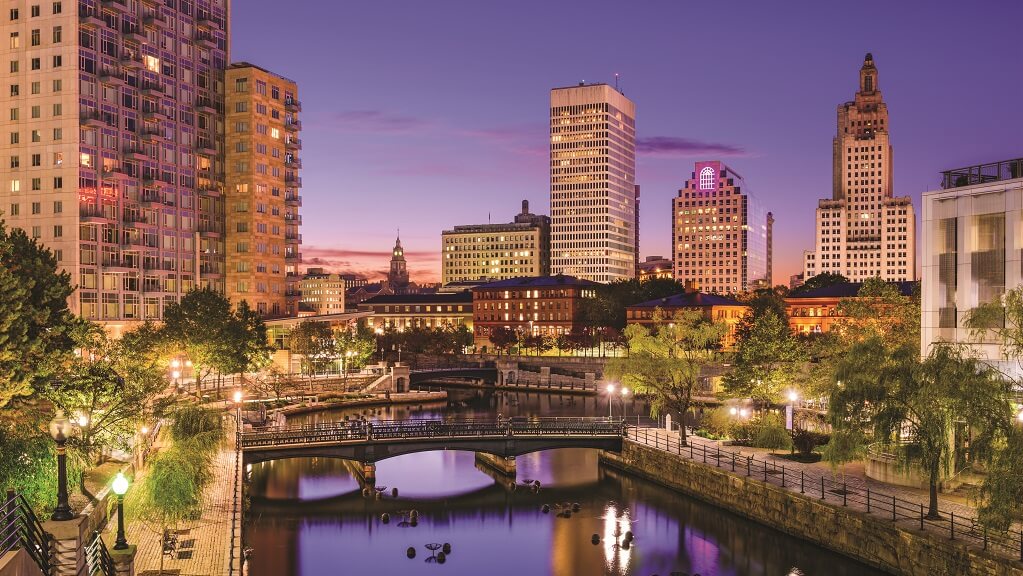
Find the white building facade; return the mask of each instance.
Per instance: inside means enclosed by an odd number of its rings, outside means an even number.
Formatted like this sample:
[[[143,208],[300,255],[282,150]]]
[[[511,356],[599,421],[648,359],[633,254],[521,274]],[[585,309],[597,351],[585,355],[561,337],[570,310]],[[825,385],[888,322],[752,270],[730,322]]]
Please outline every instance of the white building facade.
[[[942,190],[923,193],[922,223],[922,295],[922,351],[925,355],[934,343],[941,341],[968,343],[979,356],[1007,370],[1019,371],[1017,362],[1004,362],[1002,348],[992,333],[975,339],[963,323],[967,314],[978,305],[999,301],[1008,289],[1019,287],[1023,281],[1021,254],[1023,247],[1023,158],[943,172]]]

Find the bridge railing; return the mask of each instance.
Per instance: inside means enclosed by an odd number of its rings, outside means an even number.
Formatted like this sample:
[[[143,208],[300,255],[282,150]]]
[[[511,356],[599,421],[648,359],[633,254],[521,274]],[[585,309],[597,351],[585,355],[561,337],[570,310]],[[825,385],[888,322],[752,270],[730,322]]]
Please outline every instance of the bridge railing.
[[[627,425],[620,419],[596,418],[513,418],[497,420],[466,419],[462,420],[392,420],[368,422],[364,421],[343,421],[308,425],[279,427],[244,433],[241,439],[243,448],[253,448],[320,443],[361,442],[431,438],[483,438],[487,437],[572,435],[589,436],[625,436]]]

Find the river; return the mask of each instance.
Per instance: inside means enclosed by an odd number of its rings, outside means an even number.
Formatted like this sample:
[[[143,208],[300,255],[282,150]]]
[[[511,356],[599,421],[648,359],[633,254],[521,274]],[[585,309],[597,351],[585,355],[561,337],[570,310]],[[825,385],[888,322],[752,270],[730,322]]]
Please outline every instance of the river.
[[[580,576],[587,575],[644,576],[819,575],[834,576],[883,574],[864,565],[654,484],[599,465],[596,450],[562,448],[518,457],[516,483],[476,463],[472,452],[441,451],[412,454],[381,461],[377,466],[377,487],[385,487],[382,499],[364,498],[352,462],[327,458],[301,458],[256,464],[248,471],[250,503],[245,520],[245,544],[252,549],[248,570],[251,576],[307,576],[325,574],[386,575],[448,574],[454,576]],[[289,423],[335,420],[360,415],[371,419],[515,416],[595,416],[609,413],[606,399],[581,396],[452,390],[448,403],[334,411],[291,417]],[[452,549],[441,566],[426,545],[449,543]],[[631,400],[625,408],[630,418],[646,411],[644,403]],[[538,492],[524,486],[525,480],[541,482]],[[626,546],[624,534],[631,531],[636,538]],[[622,416],[622,404],[612,406],[615,416]],[[412,526],[411,511],[418,511],[418,521]],[[593,534],[600,535],[599,545],[590,542]],[[415,548],[415,558],[406,557],[409,548]],[[381,521],[382,513],[390,514],[389,523]]]

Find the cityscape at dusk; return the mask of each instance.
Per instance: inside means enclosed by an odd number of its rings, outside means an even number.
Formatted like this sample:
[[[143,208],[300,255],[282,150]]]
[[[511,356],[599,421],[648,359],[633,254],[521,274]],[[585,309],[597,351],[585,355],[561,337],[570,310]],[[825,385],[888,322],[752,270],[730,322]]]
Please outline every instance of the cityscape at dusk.
[[[538,213],[549,213],[547,106],[549,89],[584,81],[614,83],[637,105],[637,182],[642,188],[640,256],[670,255],[670,202],[698,160],[723,160],[736,170],[776,217],[775,284],[801,271],[803,250],[813,249],[813,213],[817,200],[830,194],[836,106],[852,98],[864,53],[872,52],[877,62],[880,86],[890,107],[896,195],[909,195],[917,205],[922,192],[937,188],[941,170],[1017,154],[1019,123],[1008,114],[1023,91],[1023,82],[1007,63],[1020,55],[1012,23],[1023,7],[1012,2],[935,2],[925,5],[868,0],[857,4],[857,18],[842,4],[806,1],[776,5],[742,2],[646,2],[628,7],[606,2],[520,2],[498,6],[470,2],[329,4],[298,3],[284,20],[274,19],[275,1],[251,0],[234,17],[232,58],[283,68],[304,87],[305,159],[304,257],[307,263],[380,277],[399,226],[413,278],[438,282],[440,273],[439,231],[461,223],[507,222],[526,198]],[[288,37],[288,51],[270,50],[264,40],[270,35]],[[983,26],[956,26],[982,15]],[[386,197],[388,209],[377,214],[378,199]],[[334,49],[321,49],[325,37],[331,37]]]
[[[317,576],[329,574],[551,576],[1023,576],[1023,90],[1020,0],[783,0],[511,1],[9,0],[0,15],[0,564],[0,576]]]

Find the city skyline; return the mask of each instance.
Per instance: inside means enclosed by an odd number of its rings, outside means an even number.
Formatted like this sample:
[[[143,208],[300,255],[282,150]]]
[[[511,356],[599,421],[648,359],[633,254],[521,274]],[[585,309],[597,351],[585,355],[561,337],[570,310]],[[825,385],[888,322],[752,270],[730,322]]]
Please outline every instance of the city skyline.
[[[867,26],[841,18],[841,8],[806,2],[790,3],[783,10],[759,5],[660,4],[632,7],[618,16],[622,34],[614,43],[583,42],[589,31],[602,24],[602,11],[524,2],[512,10],[451,3],[394,10],[371,6],[298,6],[286,23],[267,17],[272,3],[254,0],[250,10],[234,14],[232,59],[260,61],[305,85],[304,249],[306,264],[359,273],[384,272],[397,227],[401,227],[411,274],[421,282],[440,278],[440,232],[455,225],[485,222],[484,218],[513,212],[521,198],[530,200],[537,213],[549,214],[546,123],[548,90],[580,81],[613,83],[618,72],[622,91],[637,104],[637,182],[643,189],[640,256],[670,254],[670,217],[667,206],[697,160],[723,160],[742,174],[777,218],[775,284],[800,270],[802,250],[812,249],[815,201],[830,194],[835,105],[850,99],[864,54],[871,51],[884,73],[883,86],[892,116],[893,144],[897,150],[894,192],[919,202],[921,192],[933,188],[942,170],[994,158],[1017,156],[1014,122],[1003,114],[1021,94],[1021,81],[1008,73],[1003,56],[1019,51],[1011,45],[1011,13],[1023,7],[999,6],[1001,17],[980,28],[943,36],[939,32],[983,9],[943,1],[927,9],[865,1],[864,11],[884,14]],[[289,38],[303,59],[263,48],[270,29]],[[336,27],[330,51],[311,44],[329,30]],[[555,45],[528,41],[550,36],[555,28],[562,37]],[[701,20],[727,23],[726,28],[694,25]],[[578,26],[563,28],[555,23],[571,16]],[[386,20],[387,26],[358,26]],[[985,78],[980,91],[973,78]]]

